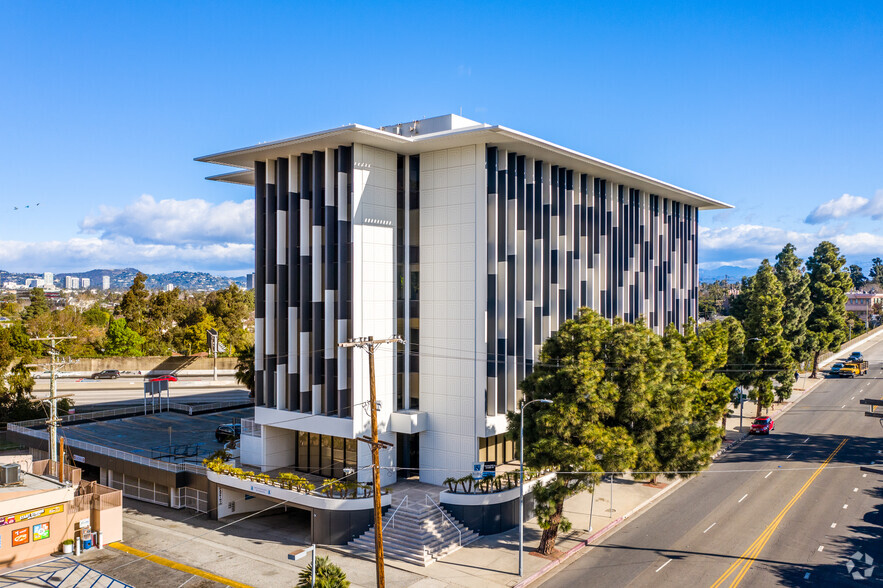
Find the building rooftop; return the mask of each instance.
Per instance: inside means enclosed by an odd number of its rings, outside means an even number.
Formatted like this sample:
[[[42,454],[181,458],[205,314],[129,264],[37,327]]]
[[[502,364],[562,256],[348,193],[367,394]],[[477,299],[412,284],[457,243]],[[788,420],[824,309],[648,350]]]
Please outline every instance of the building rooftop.
[[[240,168],[240,171],[210,176],[206,179],[246,185],[254,185],[254,161],[285,157],[304,152],[336,148],[342,144],[358,143],[403,154],[412,154],[461,146],[465,143],[486,143],[540,160],[549,160],[581,173],[602,176],[609,180],[666,197],[670,197],[703,210],[724,209],[733,206],[691,191],[506,127],[477,122],[452,114],[375,128],[353,123],[336,128],[199,157],[195,161],[211,163]]]

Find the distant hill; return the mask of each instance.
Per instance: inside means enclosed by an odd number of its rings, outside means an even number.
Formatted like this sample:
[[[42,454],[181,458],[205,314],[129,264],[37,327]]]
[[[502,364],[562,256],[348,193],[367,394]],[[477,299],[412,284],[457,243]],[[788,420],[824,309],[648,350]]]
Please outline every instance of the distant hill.
[[[756,268],[747,268],[735,266],[722,266],[712,270],[699,269],[699,281],[703,283],[726,279],[729,282],[739,282],[743,276],[751,276],[756,272]]]
[[[182,290],[203,291],[211,291],[226,288],[233,282],[242,288],[246,288],[246,276],[228,277],[216,276],[206,272],[175,271],[170,273],[152,274],[147,274],[146,286],[152,290],[163,290],[169,284]],[[56,273],[54,277],[56,287],[63,287],[65,276],[90,279],[90,288],[101,288],[103,276],[110,276],[110,288],[116,290],[124,290],[130,287],[139,270],[131,267],[121,269],[96,269],[84,272],[66,272]],[[43,273],[14,273],[0,270],[0,282],[11,281],[22,283],[28,278],[43,278]]]

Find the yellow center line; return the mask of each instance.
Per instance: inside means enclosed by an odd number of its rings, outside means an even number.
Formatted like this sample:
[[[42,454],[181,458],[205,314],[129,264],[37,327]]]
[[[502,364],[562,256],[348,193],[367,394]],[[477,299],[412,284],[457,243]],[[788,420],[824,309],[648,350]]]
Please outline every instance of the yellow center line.
[[[739,584],[758,556],[784,517],[790,509],[832,460],[848,440],[844,439],[803,485],[758,538],[747,548],[739,558],[735,560],[710,588],[717,588],[741,565],[742,569],[729,585],[733,588]]]
[[[251,586],[181,563],[158,556],[123,544],[118,542],[108,544],[108,546],[121,551],[147,560],[160,565],[207,579],[232,588],[252,588]]]

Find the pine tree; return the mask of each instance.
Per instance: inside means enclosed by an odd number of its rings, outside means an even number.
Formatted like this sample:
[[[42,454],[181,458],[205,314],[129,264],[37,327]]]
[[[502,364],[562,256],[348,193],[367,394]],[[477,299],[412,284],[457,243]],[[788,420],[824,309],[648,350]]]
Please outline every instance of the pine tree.
[[[868,283],[868,278],[864,276],[861,266],[854,264],[849,266],[849,270],[850,277],[852,284],[853,289],[860,290],[864,285]]]
[[[763,261],[753,279],[750,297],[747,301],[747,315],[743,324],[746,338],[745,353],[747,371],[744,381],[751,386],[749,396],[757,403],[757,417],[761,415],[761,410],[770,407],[776,395],[781,401],[789,397],[793,383],[793,364],[791,343],[783,337],[783,314],[784,300],[783,289],[767,259]],[[777,387],[773,382],[774,378],[778,383]]]
[[[795,253],[796,248],[789,242],[776,257],[775,272],[783,291],[784,299],[782,328],[784,338],[790,342],[792,347],[792,357],[797,364],[804,364],[811,356],[811,350],[808,345],[806,333],[806,325],[812,309],[809,286],[809,275],[800,271],[803,262]],[[788,379],[793,379],[792,374],[786,374]]]
[[[138,272],[130,289],[125,292],[119,305],[118,310],[119,314],[126,320],[127,326],[140,334],[145,334],[146,330],[145,318],[148,308],[149,293],[145,285],[147,278],[145,274]]]
[[[848,272],[844,270],[845,259],[834,244],[824,240],[816,246],[812,256],[805,262],[810,276],[810,289],[813,308],[807,326],[813,357],[812,378],[817,377],[819,355],[824,351],[837,351],[847,337],[847,330],[845,304],[847,299],[846,294],[852,284]],[[879,259],[875,258],[875,268]]]
[[[878,285],[883,285],[883,260],[879,257],[874,257],[871,262],[871,268],[869,272],[869,276],[871,281]]]

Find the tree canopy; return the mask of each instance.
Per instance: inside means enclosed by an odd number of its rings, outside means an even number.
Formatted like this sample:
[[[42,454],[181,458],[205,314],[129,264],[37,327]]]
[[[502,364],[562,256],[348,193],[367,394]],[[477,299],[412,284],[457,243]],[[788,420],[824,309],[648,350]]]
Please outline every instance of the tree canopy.
[[[795,254],[796,248],[789,242],[776,257],[775,274],[782,288],[783,295],[782,324],[783,337],[791,343],[791,355],[796,363],[801,364],[807,361],[811,356],[811,350],[808,343],[806,333],[806,324],[812,309],[809,285],[809,275],[800,271],[804,261]]]
[[[534,491],[538,520],[544,532],[539,551],[547,555],[553,548],[559,530],[567,530],[570,524],[563,516],[563,500],[597,482],[601,472],[634,470],[637,478],[650,479],[661,473],[694,472],[705,466],[720,443],[721,429],[718,424],[726,412],[733,381],[716,371],[728,362],[729,324],[716,323],[696,334],[691,324],[683,336],[671,326],[662,338],[639,323],[609,322],[594,311],[582,308],[577,317],[562,324],[557,332],[544,343],[536,368],[521,384],[525,403],[537,399],[551,399],[552,405],[531,404],[525,412],[525,462],[529,467],[559,472],[554,481]],[[520,414],[512,412],[508,415],[510,432],[514,437],[519,429]]]
[[[852,285],[848,272],[844,270],[845,259],[834,244],[824,240],[815,249],[812,256],[805,262],[810,276],[810,290],[813,309],[808,320],[807,327],[810,339],[810,348],[813,354],[813,366],[812,377],[816,377],[819,357],[822,351],[837,351],[847,337],[846,310],[845,311],[846,293]]]

